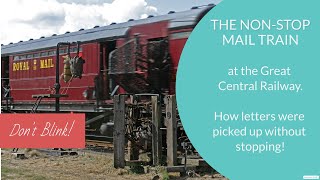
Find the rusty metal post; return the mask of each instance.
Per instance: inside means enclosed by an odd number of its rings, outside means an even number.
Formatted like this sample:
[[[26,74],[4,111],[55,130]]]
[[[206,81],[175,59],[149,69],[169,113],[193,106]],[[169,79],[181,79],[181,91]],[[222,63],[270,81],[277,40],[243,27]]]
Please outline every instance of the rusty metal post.
[[[126,96],[121,95],[118,95],[114,96],[114,132],[113,136],[114,136],[113,140],[114,150],[114,167],[117,168],[124,168],[125,166],[125,100]]]
[[[152,120],[153,124],[152,129],[152,151],[153,165],[156,166],[161,165],[162,153],[162,137],[160,127],[161,129],[161,105],[159,101],[159,97],[157,96],[152,96]]]
[[[176,106],[176,100],[175,96],[170,95],[165,97],[166,115],[165,120],[167,128],[167,165],[170,166],[176,166],[177,164],[177,122],[176,113],[177,115]]]

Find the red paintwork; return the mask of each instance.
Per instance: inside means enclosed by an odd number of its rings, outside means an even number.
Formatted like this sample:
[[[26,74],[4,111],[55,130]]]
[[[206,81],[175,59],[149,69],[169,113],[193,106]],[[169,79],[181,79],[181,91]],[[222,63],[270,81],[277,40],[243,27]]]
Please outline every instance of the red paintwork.
[[[13,61],[13,55],[10,58],[10,77],[11,95],[16,103],[21,102],[33,102],[35,101],[31,96],[35,94],[50,94],[50,88],[52,88],[55,82],[55,68],[43,69],[39,69],[40,64],[38,59],[24,60],[29,62],[30,69],[26,71],[17,71],[13,72],[13,63],[18,61]],[[99,53],[100,51],[100,46],[98,42],[82,44],[82,57],[87,61],[84,65],[84,73],[82,79],[74,79],[71,84],[67,93],[70,97],[66,98],[61,98],[61,102],[73,102],[77,103],[82,102],[86,102],[90,101],[83,97],[83,92],[89,89],[92,91],[94,88],[94,78],[98,75],[100,67],[99,61],[100,57]],[[193,29],[182,29],[169,32],[168,28],[169,24],[167,21],[153,23],[131,27],[127,34],[127,38],[120,38],[116,40],[117,48],[137,34],[140,34],[140,42],[145,43],[150,39],[169,37],[171,33],[191,31]],[[171,95],[175,93],[175,80],[176,72],[181,53],[187,39],[188,38],[183,39],[169,40],[170,51],[173,63],[172,75],[170,91]],[[63,59],[61,55],[60,62],[60,76],[63,72]],[[68,85],[61,80],[61,93]],[[33,70],[33,60],[37,60],[37,69]],[[56,58],[55,57],[47,57],[53,59],[54,66]],[[125,93],[121,87],[118,93]],[[43,101],[54,101],[54,99],[47,99]],[[31,53],[41,52],[43,51],[35,51]],[[76,56],[72,52],[71,57]],[[20,56],[24,54],[16,54]],[[52,51],[56,49],[49,49]],[[109,93],[106,90],[105,93]]]
[[[162,21],[164,22],[160,22],[135,26],[130,29],[128,35],[129,33],[130,38],[133,38],[135,34],[139,34],[140,36],[140,42],[142,43],[146,43],[148,39],[152,39],[156,38],[167,37],[168,35],[168,22],[166,21]]]
[[[175,94],[176,74],[178,67],[179,62],[181,54],[186,43],[188,38],[183,38],[181,39],[170,39],[170,47],[169,45],[170,54],[172,59],[173,69],[172,76],[170,84],[170,94]],[[171,31],[170,34],[182,32],[190,32],[193,30],[191,29],[181,29],[183,30],[179,30]]]
[[[25,70],[13,71],[13,63],[22,61],[13,61],[13,56],[10,57],[10,77],[11,95],[14,99],[15,102],[35,101],[32,99],[32,95],[37,94],[51,94],[50,90],[53,86],[55,82],[55,63],[56,59],[55,55],[49,57],[41,58],[37,58],[29,60],[21,60],[29,62],[29,70]],[[69,98],[61,98],[61,101],[86,101],[82,94],[85,90],[94,88],[94,79],[98,74],[98,60],[99,56],[98,49],[98,43],[89,43],[81,46],[83,48],[82,57],[87,61],[84,65],[84,73],[82,79],[74,79],[71,83],[68,92]],[[46,59],[52,57],[54,66],[53,68],[44,69],[40,69],[40,59]],[[68,84],[61,79],[60,81],[61,85],[61,93],[67,88]],[[63,54],[60,58],[60,76],[63,72]],[[35,71],[33,68],[33,64],[34,60],[37,60],[37,67]],[[72,57],[76,55],[75,53],[71,53]]]

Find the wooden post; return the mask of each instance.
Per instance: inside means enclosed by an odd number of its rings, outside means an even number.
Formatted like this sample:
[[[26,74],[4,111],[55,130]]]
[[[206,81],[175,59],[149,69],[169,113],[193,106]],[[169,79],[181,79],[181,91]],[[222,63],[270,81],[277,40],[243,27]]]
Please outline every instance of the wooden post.
[[[128,156],[130,161],[137,160],[139,160],[139,147],[137,146],[137,142],[132,141],[128,141]],[[137,100],[137,96],[133,95],[131,95],[130,98],[130,102],[132,105],[136,105]],[[131,116],[132,116],[134,112],[132,111],[129,112]]]
[[[165,97],[166,113],[166,118],[165,118],[167,129],[167,165],[170,166],[176,166],[177,164],[177,122],[176,113],[177,115],[176,106],[176,100],[175,96],[170,95]]]
[[[114,167],[117,168],[124,168],[125,166],[125,100],[126,96],[121,95],[118,95],[114,96],[114,136],[113,140],[114,150]]]
[[[161,165],[162,151],[162,137],[160,127],[161,129],[161,106],[159,102],[159,97],[157,96],[152,96],[152,120],[153,124],[152,129],[152,151],[153,165],[156,166]]]

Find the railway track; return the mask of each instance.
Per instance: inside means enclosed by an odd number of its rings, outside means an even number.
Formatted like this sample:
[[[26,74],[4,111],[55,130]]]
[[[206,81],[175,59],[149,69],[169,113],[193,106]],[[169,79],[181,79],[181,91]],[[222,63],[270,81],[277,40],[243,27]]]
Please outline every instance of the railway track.
[[[86,147],[85,150],[87,150],[97,152],[113,152],[113,137],[98,135],[90,133],[89,132],[86,136],[86,140],[85,143]]]
[[[111,142],[96,140],[86,140],[86,148],[100,148],[109,150],[113,150],[113,143]]]

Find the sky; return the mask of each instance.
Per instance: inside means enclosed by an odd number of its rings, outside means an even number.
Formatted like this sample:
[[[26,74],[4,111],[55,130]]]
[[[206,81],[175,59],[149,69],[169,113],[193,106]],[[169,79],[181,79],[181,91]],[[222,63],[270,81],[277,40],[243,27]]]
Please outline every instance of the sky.
[[[68,31],[71,32],[76,31],[82,28],[87,29],[92,28],[97,25],[102,26],[108,25],[113,22],[119,23],[124,22],[130,19],[138,19],[145,18],[149,15],[159,15],[168,13],[170,11],[178,11],[176,12],[187,10],[194,6],[205,5],[212,3],[219,2],[219,0],[11,0],[9,1],[1,1],[0,6],[0,40],[1,44],[7,44],[11,42],[15,43],[21,41],[26,41],[30,39],[37,39],[43,36],[50,36],[53,34],[63,34]]]

